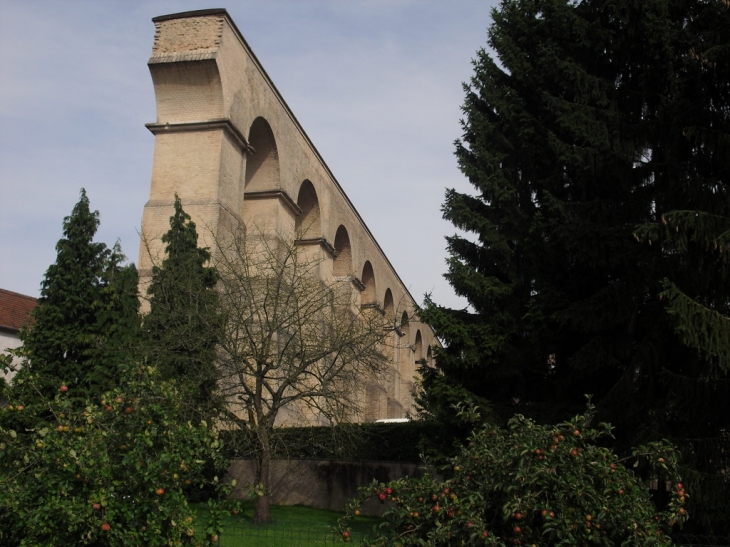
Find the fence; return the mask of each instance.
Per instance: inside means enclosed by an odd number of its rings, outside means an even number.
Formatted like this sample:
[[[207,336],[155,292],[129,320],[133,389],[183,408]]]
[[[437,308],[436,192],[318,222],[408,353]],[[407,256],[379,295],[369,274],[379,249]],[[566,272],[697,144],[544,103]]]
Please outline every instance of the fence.
[[[342,538],[333,532],[330,526],[311,527],[306,528],[276,525],[255,527],[227,527],[224,534],[220,536],[218,546],[223,547],[334,547],[343,545]],[[674,534],[670,537],[676,547],[730,547],[730,538],[719,536],[709,536],[686,534]],[[359,546],[368,531],[362,530],[352,530],[349,544],[353,546]]]
[[[679,547],[707,547],[730,546],[730,538],[719,536],[710,536],[686,534],[673,534],[671,537],[673,543]]]
[[[340,547],[344,545],[340,536],[334,533],[330,527],[306,528],[297,528],[274,525],[272,526],[248,527],[227,527],[224,533],[220,535],[218,546],[223,547]],[[358,546],[362,543],[364,535],[362,531],[352,530],[349,545]]]

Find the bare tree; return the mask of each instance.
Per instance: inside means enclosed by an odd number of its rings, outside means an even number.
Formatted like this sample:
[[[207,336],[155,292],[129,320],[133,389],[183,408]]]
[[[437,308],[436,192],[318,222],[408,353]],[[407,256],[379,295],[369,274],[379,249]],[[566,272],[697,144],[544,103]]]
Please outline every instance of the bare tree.
[[[269,480],[273,429],[275,424],[335,424],[363,419],[364,384],[383,375],[388,365],[383,346],[388,332],[383,314],[377,307],[359,307],[350,279],[335,278],[327,270],[327,261],[311,257],[307,250],[282,237],[269,238],[259,234],[252,237],[235,236],[219,238],[215,260],[219,275],[220,299],[225,324],[218,348],[219,386],[222,397],[230,403],[226,412],[231,427],[244,431],[257,449],[255,456],[259,495],[256,499],[255,520],[260,523],[269,520]]]

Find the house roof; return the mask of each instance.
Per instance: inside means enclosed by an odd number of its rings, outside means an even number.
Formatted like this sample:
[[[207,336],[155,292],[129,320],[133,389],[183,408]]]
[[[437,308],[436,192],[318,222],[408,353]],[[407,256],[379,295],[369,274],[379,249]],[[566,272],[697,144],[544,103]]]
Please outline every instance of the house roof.
[[[36,307],[36,299],[32,297],[6,290],[0,288],[0,329],[17,331],[28,322],[30,312]]]

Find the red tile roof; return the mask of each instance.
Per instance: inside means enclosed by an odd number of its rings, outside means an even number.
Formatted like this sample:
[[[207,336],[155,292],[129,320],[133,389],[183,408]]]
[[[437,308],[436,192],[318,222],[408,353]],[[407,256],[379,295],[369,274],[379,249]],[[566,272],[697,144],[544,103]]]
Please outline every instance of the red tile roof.
[[[36,299],[32,297],[9,291],[0,288],[0,328],[16,331],[26,324],[29,319],[29,315],[36,305]]]

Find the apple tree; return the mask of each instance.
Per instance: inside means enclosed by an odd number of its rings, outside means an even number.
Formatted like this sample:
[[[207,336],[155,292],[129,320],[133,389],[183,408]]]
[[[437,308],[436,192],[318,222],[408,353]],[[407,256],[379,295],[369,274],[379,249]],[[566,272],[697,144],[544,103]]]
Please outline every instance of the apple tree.
[[[542,426],[520,415],[513,417],[505,430],[489,425],[476,431],[445,472],[450,478],[441,480],[429,474],[417,479],[406,478],[386,484],[376,482],[362,490],[360,498],[352,501],[347,514],[340,522],[340,532],[345,542],[350,540],[348,524],[362,502],[374,497],[387,505],[384,522],[365,544],[395,546],[488,545],[498,546],[613,545],[670,545],[669,533],[675,525],[680,525],[689,517],[683,505],[687,496],[676,472],[678,453],[668,445],[659,442],[635,449],[632,456],[621,460],[601,442],[612,433],[608,424],[591,425],[591,407],[588,413],[558,425]],[[672,490],[666,507],[657,508],[653,502],[647,481]]]
[[[0,541],[4,546],[37,545],[53,546],[82,545],[105,546],[211,545],[219,532],[224,508],[210,500],[211,518],[209,524],[198,522],[186,499],[186,489],[205,486],[204,466],[212,460],[220,464],[220,443],[215,423],[183,423],[175,419],[180,414],[181,396],[175,383],[161,380],[154,368],[136,365],[122,370],[122,380],[115,389],[81,406],[66,383],[59,383],[54,399],[45,398],[38,389],[36,374],[26,374],[2,394],[9,404],[0,411]],[[225,493],[232,486],[214,478],[221,492]]]

